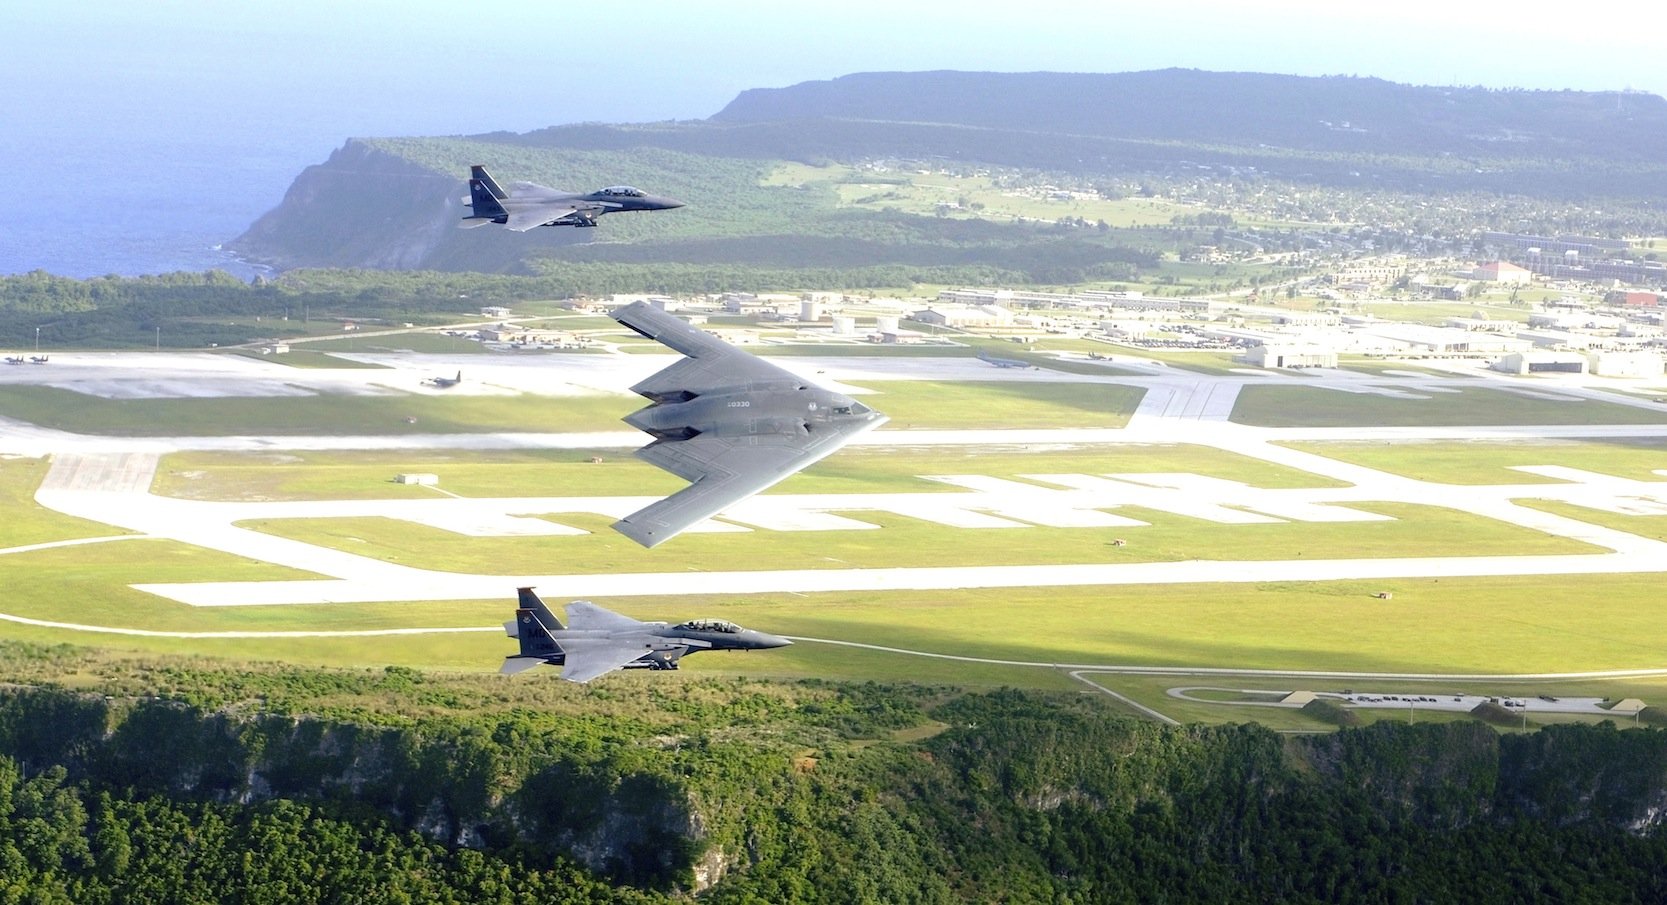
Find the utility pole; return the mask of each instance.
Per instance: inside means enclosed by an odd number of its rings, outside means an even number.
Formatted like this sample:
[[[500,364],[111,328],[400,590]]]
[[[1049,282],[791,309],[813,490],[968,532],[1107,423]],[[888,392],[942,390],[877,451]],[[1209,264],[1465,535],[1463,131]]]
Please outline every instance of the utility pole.
[[[40,350],[40,325],[35,328],[35,350],[38,354]]]

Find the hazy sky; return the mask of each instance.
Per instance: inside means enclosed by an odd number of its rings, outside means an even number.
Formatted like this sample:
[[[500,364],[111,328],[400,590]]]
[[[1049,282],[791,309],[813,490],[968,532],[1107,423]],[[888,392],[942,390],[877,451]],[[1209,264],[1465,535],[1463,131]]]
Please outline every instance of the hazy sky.
[[[213,107],[237,102],[312,121],[355,123],[352,134],[518,130],[577,120],[638,121],[709,116],[745,87],[778,86],[858,71],[923,69],[1113,71],[1169,67],[1374,76],[1413,83],[1596,89],[1636,88],[1667,95],[1667,62],[1661,53],[1667,4],[1400,0],[1382,5],[1334,0],[1187,0],[1133,4],[1048,0],[957,2],[721,0],[717,2],[494,0],[465,4],[427,0],[170,0],[31,3],[18,0],[0,8],[0,90],[56,99],[69,114],[98,109],[101,93],[129,97],[140,89]],[[1600,10],[1606,26],[1574,11]]]

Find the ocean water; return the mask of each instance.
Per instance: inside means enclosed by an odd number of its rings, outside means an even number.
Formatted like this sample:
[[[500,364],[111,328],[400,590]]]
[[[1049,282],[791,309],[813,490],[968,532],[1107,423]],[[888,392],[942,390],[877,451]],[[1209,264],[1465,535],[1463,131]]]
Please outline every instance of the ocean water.
[[[139,104],[93,119],[53,121],[50,111],[0,140],[0,173],[8,174],[12,197],[0,207],[0,275],[41,271],[81,278],[111,274],[134,275],[222,268],[248,279],[259,271],[218,248],[242,233],[255,219],[278,204],[292,179],[308,165],[321,162],[346,138],[325,121],[305,130],[278,129],[253,111],[163,110],[153,104]]]
[[[551,61],[551,38],[568,32],[555,21],[546,29],[504,27],[514,16],[479,21],[446,4],[340,4],[319,0],[240,4],[169,0],[143,4],[91,0],[86,4],[0,3],[0,183],[8,190],[0,209],[0,275],[42,270],[65,276],[133,275],[223,268],[248,278],[257,271],[219,250],[279,203],[294,178],[354,136],[446,135],[517,131],[588,119],[618,121],[706,115],[726,101],[730,91],[712,89],[694,98],[653,68],[638,63],[606,75],[582,66],[553,77],[549,66],[514,67],[511,60]],[[479,56],[464,39],[485,29],[492,34],[490,58]],[[562,5],[539,15],[573,19]],[[521,8],[510,2],[496,8],[501,15]]]

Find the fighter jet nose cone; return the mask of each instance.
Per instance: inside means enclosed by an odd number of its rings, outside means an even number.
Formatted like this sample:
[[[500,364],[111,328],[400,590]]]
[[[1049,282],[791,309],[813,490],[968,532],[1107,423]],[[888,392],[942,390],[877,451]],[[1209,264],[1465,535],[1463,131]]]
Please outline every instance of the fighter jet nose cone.
[[[761,633],[760,641],[762,649],[770,649],[791,646],[793,642],[783,637],[766,634]]]
[[[664,204],[667,209],[674,209],[686,206],[686,203],[675,199],[668,198],[664,200]]]

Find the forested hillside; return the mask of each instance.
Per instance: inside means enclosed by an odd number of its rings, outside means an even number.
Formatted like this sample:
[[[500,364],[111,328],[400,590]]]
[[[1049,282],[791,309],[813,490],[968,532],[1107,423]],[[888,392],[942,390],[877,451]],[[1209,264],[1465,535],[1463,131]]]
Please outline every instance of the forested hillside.
[[[778,162],[921,161],[936,166],[1000,166],[1088,179],[1162,177],[1208,170],[1222,178],[1431,196],[1476,191],[1557,201],[1667,198],[1667,100],[1637,93],[1539,92],[1407,86],[1371,79],[1166,70],[1103,75],[1043,73],[866,73],[783,88],[749,90],[709,120],[638,125],[583,124],[471,138],[356,139],[298,177],[284,201],[232,244],[239,253],[277,267],[358,267],[535,273],[590,263],[838,270],[848,287],[882,285],[875,280],[975,282],[975,266],[998,270],[1004,282],[1047,284],[1134,278],[1153,252],[1144,242],[1110,233],[1055,231],[1050,225],[955,220],[841,206],[829,189],[766,184],[764,176]],[[597,230],[458,231],[468,165],[490,163],[502,180],[525,180],[578,191],[624,182],[690,202],[679,211],[606,217]]]
[[[627,292],[661,288],[652,268],[697,267],[714,272],[708,288],[785,288],[758,284],[760,270],[806,271],[805,278],[789,277],[792,288],[817,288],[816,270],[837,273],[837,288],[910,285],[915,282],[975,282],[992,278],[1021,283],[1133,278],[1139,265],[1155,265],[1156,253],[1092,232],[1064,232],[1046,227],[926,218],[893,212],[840,209],[831,191],[761,184],[770,166],[764,161],[708,156],[656,148],[606,150],[436,138],[355,140],[300,175],[281,206],[262,218],[235,245],[241,254],[281,267],[357,267],[545,274],[593,265],[636,266],[644,271]],[[623,182],[688,202],[683,210],[606,216],[596,229],[553,228],[517,233],[491,227],[472,230],[456,229],[467,210],[460,202],[469,165],[489,161],[500,177],[583,191]]]
[[[746,90],[711,119],[724,124],[822,118],[967,126],[982,129],[1252,147],[1263,144],[1303,151],[1428,156],[1450,154],[1491,156],[1594,157],[1619,161],[1656,162],[1667,127],[1667,99],[1643,93],[1504,90],[1450,86],[1411,86],[1373,78],[1303,76],[1168,69],[1155,71],[1100,74],[1080,73],[895,72],[861,73],[782,88]]]
[[[1115,715],[1100,697],[632,676],[582,689],[552,680],[171,661],[135,662],[82,651],[7,644],[0,704],[0,856],[6,900],[50,902],[197,901],[282,901],[665,901],[699,889],[705,902],[1414,901],[1660,901],[1667,893],[1667,738],[1660,731],[1570,726],[1505,737],[1476,722],[1373,728],[1297,738],[1250,726],[1168,728]],[[66,671],[97,678],[72,691],[45,681]]]

